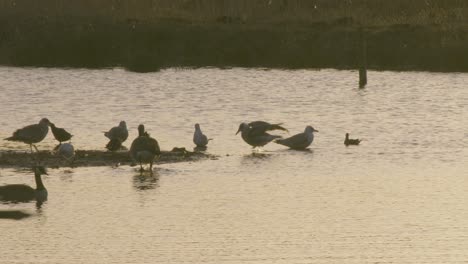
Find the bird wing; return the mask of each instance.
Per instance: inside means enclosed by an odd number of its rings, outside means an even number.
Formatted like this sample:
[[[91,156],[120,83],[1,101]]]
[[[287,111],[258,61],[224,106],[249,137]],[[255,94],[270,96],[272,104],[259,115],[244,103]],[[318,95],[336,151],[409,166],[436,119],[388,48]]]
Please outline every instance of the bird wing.
[[[298,134],[285,139],[276,140],[278,141],[275,142],[289,147],[295,148],[296,147],[300,147],[308,144],[308,140],[306,135],[304,133],[300,133]]]
[[[37,124],[32,124],[34,125],[29,125],[17,130],[14,132],[12,137],[7,138],[7,140],[22,140],[33,141],[40,140],[40,139],[42,135],[42,131],[41,126]]]
[[[271,124],[267,122],[263,121],[255,121],[250,123],[249,122],[250,132],[249,130],[249,135],[254,136],[258,136],[263,134],[267,131],[275,130],[279,130],[288,131],[287,129],[281,126],[281,123],[277,124]]]

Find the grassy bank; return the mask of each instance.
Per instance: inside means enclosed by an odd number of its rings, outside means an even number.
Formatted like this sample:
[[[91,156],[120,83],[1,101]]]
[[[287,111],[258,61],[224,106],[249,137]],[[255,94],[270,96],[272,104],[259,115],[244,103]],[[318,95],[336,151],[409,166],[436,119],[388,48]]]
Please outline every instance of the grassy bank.
[[[135,71],[150,71],[168,67],[201,67],[205,66],[228,67],[237,66],[248,67],[299,68],[357,68],[359,60],[359,27],[365,28],[368,50],[368,68],[379,69],[445,71],[468,71],[468,30],[467,26],[468,1],[432,1],[426,0],[406,1],[360,0],[282,1],[278,0],[262,1],[183,0],[163,1],[141,1],[137,4],[121,0],[81,1],[74,3],[46,0],[40,5],[35,1],[10,1],[0,0],[0,64],[20,66],[87,67],[93,68],[122,66]]]

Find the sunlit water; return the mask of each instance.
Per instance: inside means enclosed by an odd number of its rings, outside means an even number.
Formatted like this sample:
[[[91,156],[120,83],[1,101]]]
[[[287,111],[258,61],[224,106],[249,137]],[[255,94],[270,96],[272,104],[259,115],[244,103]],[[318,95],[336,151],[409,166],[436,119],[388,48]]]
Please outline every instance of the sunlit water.
[[[178,147],[192,148],[193,125],[199,122],[204,133],[214,139],[209,145],[208,152],[219,156],[218,160],[158,165],[154,177],[139,174],[133,166],[50,169],[44,180],[50,199],[37,210],[34,203],[12,205],[0,204],[0,209],[20,209],[35,215],[23,221],[0,220],[0,263],[336,263],[466,263],[468,259],[468,165],[468,74],[451,74],[404,72],[369,72],[369,85],[360,91],[357,87],[357,73],[353,71],[230,69],[165,70],[160,72],[141,74],[121,70],[47,69],[4,68],[0,69],[0,138],[8,137],[15,129],[34,123],[45,117],[74,134],[73,143],[77,149],[103,149],[107,139],[101,133],[125,119],[131,131],[127,146],[136,135],[138,124],[143,123],[165,151]],[[294,134],[303,131],[307,124],[319,130],[309,151],[292,151],[271,142],[261,153],[253,154],[251,148],[235,133],[241,122],[255,120],[282,122]],[[24,170],[3,168],[0,172],[0,184],[23,183],[34,185],[32,174]],[[0,140],[0,150],[29,151],[28,145]],[[359,147],[344,147],[343,142],[346,131],[364,140]],[[51,134],[37,146],[44,151],[56,145]]]

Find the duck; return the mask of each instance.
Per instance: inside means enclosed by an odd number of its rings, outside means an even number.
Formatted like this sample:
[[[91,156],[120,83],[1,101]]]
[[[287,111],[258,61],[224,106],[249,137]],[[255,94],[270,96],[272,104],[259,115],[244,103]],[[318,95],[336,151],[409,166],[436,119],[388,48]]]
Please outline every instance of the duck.
[[[67,131],[65,129],[56,127],[54,123],[50,123],[50,127],[53,135],[56,140],[59,141],[59,145],[63,144],[61,143],[71,139],[73,135],[72,135]]]
[[[143,169],[142,164],[150,163],[150,170],[152,173],[152,168],[155,157],[160,155],[161,153],[159,145],[156,139],[152,138],[149,134],[145,133],[145,128],[143,124],[138,125],[138,137],[134,139],[131,145],[130,150],[130,155],[132,159],[140,164],[140,170],[142,173]]]
[[[361,141],[361,139],[350,139],[349,137],[349,133],[346,133],[344,143],[346,146],[353,145],[359,145]]]
[[[275,130],[289,131],[287,129],[281,126],[281,123],[277,124],[271,124],[267,122],[263,121],[256,121],[248,123],[240,123],[236,136],[241,131],[241,136],[244,141],[248,144],[252,146],[253,148],[262,147],[267,144],[276,139],[282,138],[278,135],[272,135],[266,132],[268,131]]]
[[[295,135],[285,139],[278,139],[274,141],[275,143],[286,146],[292,149],[297,150],[303,150],[310,146],[314,139],[314,132],[318,132],[319,131],[313,128],[313,127],[309,125],[305,129],[303,133],[299,133]]]
[[[110,140],[115,139],[119,139],[121,142],[122,144],[128,137],[128,131],[127,126],[125,121],[121,121],[118,126],[112,128],[108,131],[103,134]]]
[[[193,141],[195,145],[199,148],[205,148],[210,140],[212,140],[213,139],[208,139],[206,135],[205,136],[201,130],[199,123],[195,124],[195,129],[193,137]]]
[[[22,142],[30,146],[31,153],[33,153],[32,147],[34,147],[38,153],[37,147],[33,144],[41,142],[47,135],[49,130],[50,121],[46,118],[42,118],[38,124],[32,124],[16,130],[11,137],[6,138],[3,140]]]
[[[34,166],[33,169],[35,176],[36,188],[23,184],[12,184],[8,185],[0,186],[0,201],[5,202],[19,203],[20,202],[28,202],[34,200],[41,202],[46,201],[48,196],[47,190],[42,182],[41,175],[48,175],[46,168],[42,166]]]

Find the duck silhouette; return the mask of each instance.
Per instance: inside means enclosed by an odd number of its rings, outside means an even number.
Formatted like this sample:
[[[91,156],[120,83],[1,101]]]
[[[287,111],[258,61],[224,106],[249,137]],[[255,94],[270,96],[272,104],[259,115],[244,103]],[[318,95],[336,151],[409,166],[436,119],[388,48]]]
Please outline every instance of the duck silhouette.
[[[360,139],[350,139],[349,137],[349,133],[346,133],[344,143],[346,146],[353,145],[359,145],[361,141]]]
[[[5,202],[17,203],[24,202],[28,202],[34,200],[41,202],[46,201],[48,196],[47,190],[42,182],[41,175],[48,174],[44,166],[40,166],[33,167],[35,178],[36,188],[23,184],[12,184],[8,185],[0,186],[0,201]]]
[[[152,138],[149,134],[145,132],[145,127],[141,123],[138,127],[139,136],[133,141],[130,150],[130,155],[132,159],[140,164],[140,169],[141,173],[143,170],[142,163],[150,163],[150,171],[152,171],[152,168],[155,157],[160,155],[160,148],[158,143],[156,139]]]

